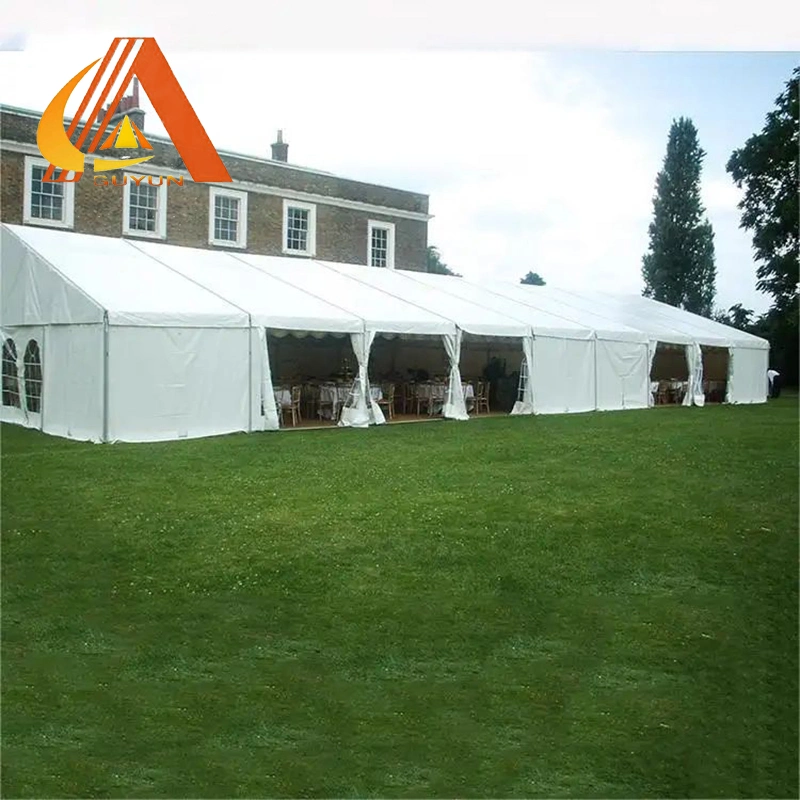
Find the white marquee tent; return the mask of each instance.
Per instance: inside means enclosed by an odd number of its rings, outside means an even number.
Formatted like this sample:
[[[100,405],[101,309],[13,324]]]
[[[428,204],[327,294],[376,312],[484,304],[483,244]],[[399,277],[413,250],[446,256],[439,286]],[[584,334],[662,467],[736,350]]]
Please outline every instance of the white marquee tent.
[[[51,229],[2,224],[0,247],[0,323],[4,345],[2,419],[53,434],[88,441],[154,441],[280,428],[272,387],[268,337],[349,337],[359,374],[340,425],[362,427],[385,422],[380,409],[369,397],[369,361],[376,336],[423,341],[440,350],[449,365],[450,387],[460,387],[462,347],[472,340],[502,342],[519,350],[522,365],[519,398],[512,413],[523,414],[642,408],[652,405],[651,370],[659,346],[684,349],[691,390],[683,403],[701,405],[704,348],[727,353],[727,403],[765,402],[768,342],[698,316],[641,297],[570,291],[324,262],[179,247],[154,242],[85,235]],[[448,391],[443,416],[463,420],[468,418],[461,391]],[[6,402],[10,382],[15,382],[17,402]]]

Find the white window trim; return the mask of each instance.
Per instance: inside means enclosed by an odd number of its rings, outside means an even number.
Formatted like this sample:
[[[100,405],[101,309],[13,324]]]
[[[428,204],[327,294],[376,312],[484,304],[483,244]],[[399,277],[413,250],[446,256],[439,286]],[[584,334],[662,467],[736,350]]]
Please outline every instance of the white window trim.
[[[388,231],[387,242],[387,264],[385,268],[390,269],[395,269],[395,224],[383,221],[375,220],[368,220],[367,248],[367,265],[372,267],[372,231],[375,229],[384,229]]]
[[[74,227],[75,183],[71,182],[66,182],[62,184],[65,188],[64,195],[64,220],[49,220],[32,216],[32,170],[34,166],[48,168],[49,162],[42,158],[26,156],[25,163],[23,223],[27,224],[70,229]],[[74,177],[74,173],[68,173],[68,177]]]
[[[209,190],[209,244],[222,247],[231,247],[243,249],[247,247],[248,192],[220,188],[211,186]],[[218,195],[239,199],[239,223],[237,229],[237,241],[215,239],[215,199]]]
[[[310,202],[325,206],[344,208],[363,212],[367,214],[379,214],[401,219],[406,219],[427,222],[435,217],[431,214],[404,210],[399,208],[351,200],[335,196],[320,195],[309,192],[288,190],[284,187],[273,186],[266,183],[257,183],[241,180],[234,180],[223,184],[219,184],[219,188],[236,188],[249,193],[281,198],[296,198],[301,201]],[[0,150],[38,156],[39,152],[36,145],[0,138]],[[144,174],[161,175],[165,168],[146,163],[137,166],[137,170]],[[270,165],[282,168],[297,169],[319,175],[328,176],[328,174],[278,162],[269,161]],[[193,178],[188,171],[170,167],[169,174],[189,181]],[[239,155],[235,157],[263,164],[265,159]],[[89,155],[86,162],[91,162],[93,156]],[[225,151],[218,151],[221,155],[225,155]]]
[[[156,231],[152,232],[130,228],[130,188],[133,183],[131,177],[143,178],[142,182],[146,184],[149,176],[135,175],[126,172],[123,177],[127,178],[123,188],[123,235],[162,240],[166,239],[167,231],[167,195],[168,197],[166,178],[162,178],[162,185],[153,187],[158,190],[158,203],[156,219]]]
[[[283,208],[282,245],[282,253],[289,255],[312,257],[316,256],[316,205],[288,199],[283,199]],[[288,232],[288,213],[290,208],[297,208],[309,211],[308,221],[309,220],[308,236],[307,240],[308,246],[306,250],[302,251],[288,248],[287,244]]]

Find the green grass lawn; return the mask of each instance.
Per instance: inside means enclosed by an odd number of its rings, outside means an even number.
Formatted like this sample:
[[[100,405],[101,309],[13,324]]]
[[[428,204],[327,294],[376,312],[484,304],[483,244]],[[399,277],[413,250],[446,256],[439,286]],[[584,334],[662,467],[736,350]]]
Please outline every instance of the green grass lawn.
[[[798,797],[798,403],[796,394],[761,406],[621,412],[224,437],[164,444],[99,446],[62,440],[5,425],[2,432],[2,715],[3,797]]]

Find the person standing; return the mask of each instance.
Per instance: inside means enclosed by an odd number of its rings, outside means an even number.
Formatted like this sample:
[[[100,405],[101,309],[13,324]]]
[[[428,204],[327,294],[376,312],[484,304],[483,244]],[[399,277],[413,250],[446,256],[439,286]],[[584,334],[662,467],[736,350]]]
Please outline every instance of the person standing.
[[[768,396],[773,399],[779,397],[781,387],[780,385],[781,377],[779,372],[773,369],[768,369],[767,374],[769,389]]]

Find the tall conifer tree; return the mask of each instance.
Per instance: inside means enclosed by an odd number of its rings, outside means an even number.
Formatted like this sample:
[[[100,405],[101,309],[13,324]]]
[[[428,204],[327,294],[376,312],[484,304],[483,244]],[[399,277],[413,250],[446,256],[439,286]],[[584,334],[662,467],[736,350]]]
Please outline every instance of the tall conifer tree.
[[[650,250],[643,258],[644,295],[694,313],[709,316],[713,313],[716,274],[713,230],[706,216],[700,194],[700,178],[705,152],[700,148],[696,128],[690,119],[681,118],[674,121],[670,129],[666,154],[662,170],[657,177],[653,219],[649,227]]]

